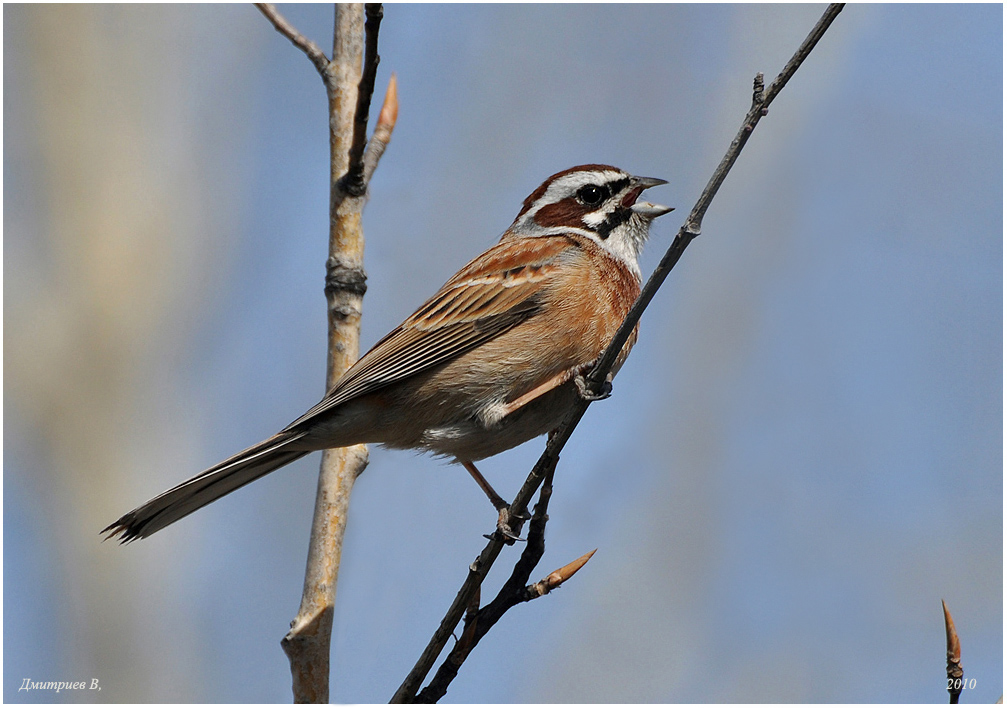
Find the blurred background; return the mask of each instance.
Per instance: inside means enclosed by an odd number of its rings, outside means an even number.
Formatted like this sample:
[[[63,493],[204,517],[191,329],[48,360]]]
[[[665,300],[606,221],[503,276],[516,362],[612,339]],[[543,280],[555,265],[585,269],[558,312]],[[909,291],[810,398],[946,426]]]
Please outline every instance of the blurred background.
[[[704,227],[643,319],[641,339],[608,400],[592,407],[565,452],[556,479],[545,557],[537,578],[596,547],[593,561],[560,592],[512,610],[473,653],[446,697],[446,702],[946,702],[943,597],[958,623],[966,678],[976,679],[962,702],[992,702],[1003,693],[1002,182],[1002,7],[995,5],[856,5],[847,7],[763,120],[709,212]],[[279,644],[299,604],[319,455],[305,459],[128,548],[100,542],[99,529],[149,497],[281,428],[320,399],[324,386],[327,133],[324,89],[312,65],[251,6],[4,5],[4,696],[5,701],[289,702],[290,670]],[[379,93],[397,71],[401,109],[395,134],[374,179],[365,218],[368,282],[362,340],[367,348],[508,227],[524,197],[548,175],[576,164],[599,161],[670,181],[651,196],[680,210],[657,222],[642,267],[651,271],[715,167],[749,107],[754,73],[775,76],[824,10],[824,5],[388,5],[380,33]],[[385,702],[413,665],[494,525],[495,514],[462,468],[413,454],[376,449],[354,492],[335,615],[331,699],[338,702]],[[544,445],[539,439],[484,463],[482,469],[505,497],[514,494]],[[295,27],[331,48],[332,6],[280,6]],[[99,680],[102,691],[17,692],[24,680]],[[488,582],[495,589],[520,550],[509,549]]]

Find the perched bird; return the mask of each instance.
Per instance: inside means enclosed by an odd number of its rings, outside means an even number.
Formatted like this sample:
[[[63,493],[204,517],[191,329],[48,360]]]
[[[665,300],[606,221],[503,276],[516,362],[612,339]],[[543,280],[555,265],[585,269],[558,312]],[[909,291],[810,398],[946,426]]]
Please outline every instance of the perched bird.
[[[273,436],[233,456],[125,514],[101,532],[126,542],[150,535],[219,498],[311,452],[363,443],[379,443],[392,448],[423,450],[454,458],[468,469],[499,510],[506,505],[472,464],[555,429],[580,395],[584,395],[583,378],[614,335],[640,291],[641,276],[638,258],[653,219],[672,209],[638,199],[644,190],[667,181],[634,176],[607,165],[583,165],[554,174],[533,191],[499,242],[467,264],[416,311],[356,362],[314,407]],[[636,330],[619,355],[616,372],[636,340]]]

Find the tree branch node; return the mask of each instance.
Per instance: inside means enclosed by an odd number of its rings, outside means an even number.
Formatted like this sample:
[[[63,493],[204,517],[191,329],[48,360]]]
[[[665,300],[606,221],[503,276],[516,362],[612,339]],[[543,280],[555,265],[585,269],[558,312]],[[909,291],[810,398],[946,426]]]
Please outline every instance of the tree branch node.
[[[325,291],[327,295],[333,295],[337,293],[347,293],[361,297],[366,293],[367,287],[366,283],[367,277],[364,269],[358,266],[350,266],[334,257],[330,257],[326,262]]]
[[[764,93],[765,86],[764,85],[764,76],[762,72],[758,72],[755,77],[753,83],[753,106],[762,106],[765,98]]]

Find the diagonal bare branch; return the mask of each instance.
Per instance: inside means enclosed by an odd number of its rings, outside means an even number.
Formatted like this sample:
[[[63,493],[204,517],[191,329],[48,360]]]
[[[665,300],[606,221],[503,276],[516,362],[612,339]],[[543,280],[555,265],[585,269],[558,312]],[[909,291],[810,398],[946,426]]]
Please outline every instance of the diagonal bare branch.
[[[310,59],[324,79],[330,63],[328,58],[319,46],[296,30],[291,23],[282,16],[272,3],[255,3],[255,5],[266,18],[272,23],[276,30],[286,37]]]
[[[588,394],[600,394],[618,355],[648,305],[691,241],[699,235],[703,216],[760,119],[767,114],[769,106],[810,53],[843,8],[844,4],[831,4],[767,91],[763,91],[763,75],[756,76],[753,104],[734,139],[671,245],[638,297],[622,325],[587,377]],[[500,533],[495,533],[472,566],[457,596],[416,664],[392,698],[393,703],[414,702],[422,682],[440,654],[467,606],[502,549],[505,541]],[[550,436],[545,449],[510,506],[510,515],[515,521],[515,532],[519,533],[527,506],[544,479],[554,471],[560,454],[591,402],[587,397],[578,401],[560,426]]]
[[[767,114],[769,106],[810,53],[843,8],[845,4],[831,4],[779,75],[764,93],[759,89],[763,81],[761,73],[756,77],[753,103],[739,130],[721,161],[667,252],[651,276],[621,327],[591,373],[586,377],[590,392],[599,393],[619,353],[648,305],[692,239],[700,234],[702,221],[708,208],[761,118]]]
[[[551,498],[553,474],[549,472],[544,480],[529,528],[527,543],[509,578],[503,585],[495,598],[484,607],[479,609],[477,599],[475,610],[470,606],[465,613],[465,627],[461,639],[457,642],[436,672],[429,685],[416,696],[413,702],[434,703],[442,698],[464,662],[481,639],[511,607],[539,596],[528,594],[528,578],[542,557],[545,549],[545,527],[548,520],[548,505]],[[570,567],[568,563],[561,571]]]
[[[417,692],[436,661],[462,616],[472,603],[472,597],[478,593],[483,581],[507,540],[501,534],[495,533],[490,536],[487,545],[468,568],[468,573],[454,599],[413,669],[391,699],[390,703],[413,703],[417,701]],[[542,556],[539,541],[530,532],[527,546],[519,563],[528,563],[537,554],[532,567]],[[447,674],[456,673],[467,655],[466,651],[463,655],[448,656],[442,669]],[[549,495],[552,490],[551,485],[543,485],[543,492],[547,506]],[[514,521],[516,530],[520,532],[523,521],[518,519]],[[453,674],[449,678],[445,675],[438,683],[455,678]],[[517,566],[511,578],[519,571]],[[545,511],[541,521],[545,524]]]
[[[368,184],[391,138],[397,119],[398,112],[397,81],[394,71],[390,78],[382,108],[373,134],[368,144],[363,160],[363,181]]]

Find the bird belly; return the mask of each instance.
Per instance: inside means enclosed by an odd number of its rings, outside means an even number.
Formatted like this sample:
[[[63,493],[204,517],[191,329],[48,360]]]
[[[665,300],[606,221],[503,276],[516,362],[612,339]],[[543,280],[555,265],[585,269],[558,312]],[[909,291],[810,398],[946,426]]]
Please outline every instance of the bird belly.
[[[424,432],[419,446],[438,455],[448,456],[465,461],[477,461],[500,453],[557,428],[577,398],[574,384],[568,383],[553,390],[502,417],[493,416],[493,406],[479,414],[429,427]]]

